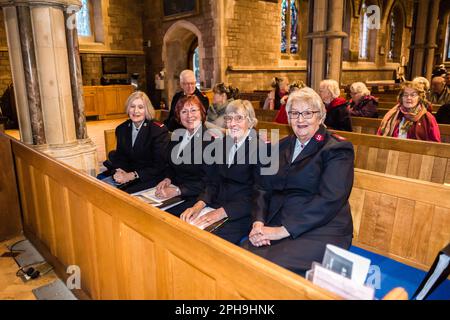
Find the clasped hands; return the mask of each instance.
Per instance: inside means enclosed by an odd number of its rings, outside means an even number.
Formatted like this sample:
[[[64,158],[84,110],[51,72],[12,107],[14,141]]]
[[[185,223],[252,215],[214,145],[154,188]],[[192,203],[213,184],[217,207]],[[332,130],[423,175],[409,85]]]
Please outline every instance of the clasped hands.
[[[249,235],[249,240],[253,246],[257,247],[269,245],[271,244],[271,240],[278,240],[291,236],[287,230],[284,226],[276,227],[272,227],[264,226],[264,222],[257,221],[253,223],[253,227]]]
[[[122,184],[126,183],[135,179],[135,177],[134,172],[127,172],[121,169],[122,168],[117,168],[119,169],[116,169],[115,173],[113,176],[114,181],[115,181],[120,184]]]
[[[187,209],[181,214],[180,219],[184,221],[192,224],[202,229],[209,225],[222,219],[228,217],[223,207],[214,210],[205,214],[200,217],[197,217],[201,211],[206,205],[206,203],[202,201],[198,201],[193,207]]]
[[[171,179],[167,178],[166,178],[160,182],[156,187],[155,194],[155,196],[161,199],[164,198],[171,198],[180,195],[179,189],[175,186],[171,186]]]

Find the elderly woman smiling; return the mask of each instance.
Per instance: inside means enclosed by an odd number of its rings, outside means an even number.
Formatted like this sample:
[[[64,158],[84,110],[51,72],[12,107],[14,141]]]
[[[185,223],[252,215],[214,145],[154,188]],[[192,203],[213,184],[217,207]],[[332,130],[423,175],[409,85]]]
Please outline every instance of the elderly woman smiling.
[[[354,169],[353,165],[354,153],[352,144],[326,130],[323,124],[326,113],[324,105],[318,94],[309,88],[303,88],[289,96],[286,108],[290,124],[295,134],[284,139],[279,144],[279,169],[276,175],[261,176],[257,185],[257,191],[252,211],[253,221],[252,229],[249,235],[249,240],[243,243],[243,247],[288,269],[301,275],[311,267],[313,261],[321,262],[325,251],[326,244],[333,244],[346,249],[351,245],[353,226],[348,199],[352,189]]]

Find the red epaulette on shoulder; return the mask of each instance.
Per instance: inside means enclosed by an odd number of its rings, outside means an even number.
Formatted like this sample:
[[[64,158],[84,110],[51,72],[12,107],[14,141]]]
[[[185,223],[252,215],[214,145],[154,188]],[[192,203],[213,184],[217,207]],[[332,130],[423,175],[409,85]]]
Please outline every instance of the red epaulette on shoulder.
[[[153,121],[153,124],[161,128],[165,126],[164,124],[157,121]]]
[[[346,141],[347,139],[335,133],[330,134],[336,139],[339,141]]]

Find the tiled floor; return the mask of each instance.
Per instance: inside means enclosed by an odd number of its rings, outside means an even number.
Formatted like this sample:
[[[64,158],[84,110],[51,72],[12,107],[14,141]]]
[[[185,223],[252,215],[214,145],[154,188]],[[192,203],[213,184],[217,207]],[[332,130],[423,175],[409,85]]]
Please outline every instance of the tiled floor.
[[[88,121],[87,124],[88,135],[91,139],[97,146],[98,162],[103,162],[106,158],[105,152],[104,131],[110,129],[115,129],[119,124],[123,122],[127,118],[121,118],[119,119],[108,120],[92,121]],[[18,130],[6,130],[6,133],[12,136],[17,139],[20,139],[20,135]]]
[[[23,239],[22,237],[18,237],[0,243],[0,300],[34,300],[36,299],[32,291],[34,289],[48,284],[57,279],[56,274],[52,271],[36,279],[25,282],[22,281],[16,274],[19,268],[17,264],[12,257],[1,257],[5,252],[9,252],[8,247],[9,246]]]

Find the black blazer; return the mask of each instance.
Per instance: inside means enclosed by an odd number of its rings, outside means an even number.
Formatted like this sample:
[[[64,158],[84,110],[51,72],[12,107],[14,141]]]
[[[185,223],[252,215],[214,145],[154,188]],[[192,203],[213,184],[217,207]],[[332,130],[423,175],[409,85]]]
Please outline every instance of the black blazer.
[[[168,130],[172,132],[176,129],[183,128],[183,127],[180,123],[176,121],[175,114],[175,108],[180,98],[184,97],[185,95],[183,91],[182,91],[175,94],[172,100],[168,118],[164,121],[165,125],[167,126]],[[194,92],[194,96],[195,94],[199,99],[203,105],[205,109],[205,113],[208,110],[209,106],[209,99],[201,93],[201,92],[197,87]]]
[[[347,131],[352,132],[352,127],[350,114],[347,108],[349,102],[345,102],[335,107],[330,110],[327,109],[326,118],[324,122],[327,127],[331,129],[338,130]]]
[[[313,236],[316,240],[320,236],[337,237],[348,236],[351,240],[353,228],[350,207],[348,200],[353,186],[354,166],[354,151],[351,143],[329,133],[322,125],[319,130],[295,160],[291,163],[292,156],[297,138],[292,135],[282,140],[279,145],[280,159],[279,169],[276,175],[262,176],[258,184],[258,194],[254,201],[253,216],[255,221],[261,221],[270,226],[284,226],[293,238]]]
[[[115,131],[117,142],[117,146],[115,151],[110,152],[109,159],[113,169],[121,168],[127,172],[136,171],[141,181],[148,183],[148,187],[152,187],[157,183],[164,178],[165,169],[167,164],[167,152],[169,140],[169,136],[168,131],[164,124],[151,120],[145,120],[137,136],[134,146],[132,146],[132,133],[133,125],[131,120],[128,120],[118,126]]]
[[[186,198],[197,197],[204,191],[205,185],[205,168],[203,158],[203,149],[209,144],[213,137],[206,137],[208,134],[206,127],[202,126],[197,132],[180,154],[180,157],[177,159],[180,144],[182,140],[183,136],[179,136],[177,140],[173,135],[169,144],[168,161],[169,164],[167,168],[166,177],[170,178],[173,184],[179,187],[181,192],[181,197]]]
[[[199,200],[203,200],[208,206],[215,208],[223,207],[227,214],[229,219],[219,231],[218,235],[234,243],[238,243],[243,237],[247,235],[251,227],[251,221],[252,199],[255,195],[255,191],[254,187],[260,168],[258,154],[258,148],[266,145],[258,139],[256,131],[252,129],[248,137],[235,155],[233,164],[229,167],[227,163],[228,155],[233,143],[227,135],[224,139],[217,139],[213,142],[217,144],[217,151],[221,146],[223,151],[220,163],[205,166],[206,176],[206,182],[205,191],[199,196]]]

